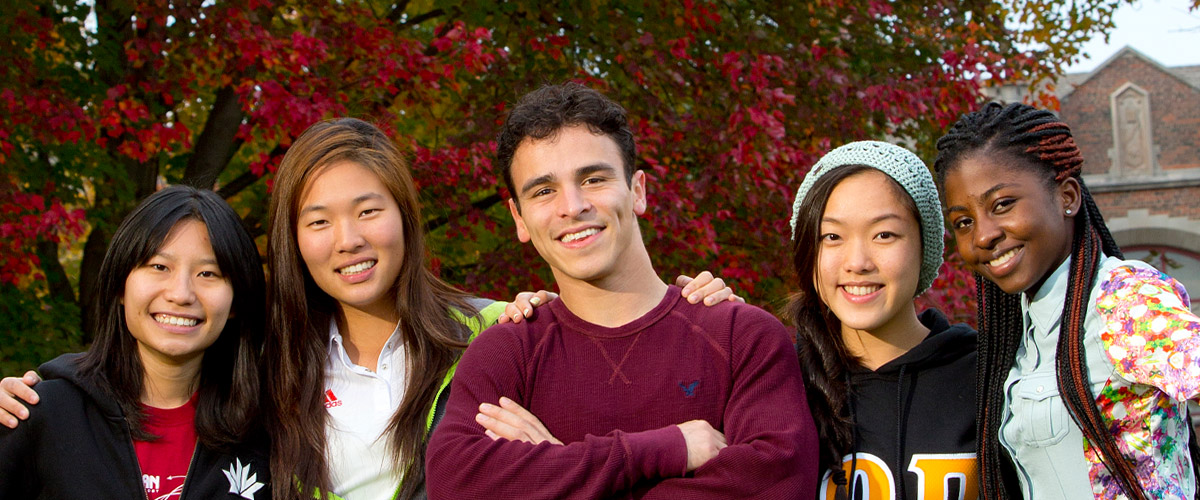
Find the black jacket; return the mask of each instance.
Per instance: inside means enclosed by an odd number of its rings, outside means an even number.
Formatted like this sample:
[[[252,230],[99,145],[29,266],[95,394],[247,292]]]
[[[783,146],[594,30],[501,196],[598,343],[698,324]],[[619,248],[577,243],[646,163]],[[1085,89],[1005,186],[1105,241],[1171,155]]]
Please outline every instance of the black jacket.
[[[972,490],[977,478],[975,455],[976,432],[975,415],[977,333],[966,324],[950,325],[941,312],[931,309],[920,313],[919,320],[931,331],[926,339],[905,354],[873,371],[858,366],[850,374],[851,396],[851,418],[854,423],[857,458],[847,457],[861,474],[868,474],[879,481],[870,498],[960,498],[957,494],[930,496],[945,487],[959,492],[963,488]],[[903,490],[903,495],[890,496],[877,489]],[[882,466],[890,470],[890,479],[881,473]],[[821,492],[828,491],[828,482],[823,482]],[[918,488],[925,488],[925,495],[918,494]],[[974,500],[973,496],[966,494],[964,500]]]
[[[129,427],[118,404],[102,390],[79,379],[74,361],[79,355],[63,355],[41,366],[38,371],[47,379],[36,386],[41,402],[30,407],[30,417],[15,429],[0,426],[0,499],[145,499],[146,495]],[[271,498],[266,439],[260,443],[245,445],[227,453],[214,451],[198,444],[192,458],[182,494],[183,499],[229,499],[242,498],[267,499]],[[235,481],[241,492],[258,482],[263,486],[245,497],[230,492]]]

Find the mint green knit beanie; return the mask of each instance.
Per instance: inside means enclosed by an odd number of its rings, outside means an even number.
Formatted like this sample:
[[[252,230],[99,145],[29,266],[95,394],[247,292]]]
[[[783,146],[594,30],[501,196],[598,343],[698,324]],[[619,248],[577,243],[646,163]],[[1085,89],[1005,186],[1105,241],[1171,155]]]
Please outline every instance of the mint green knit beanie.
[[[944,224],[938,192],[930,171],[921,159],[906,149],[889,143],[877,141],[858,141],[841,146],[824,155],[809,171],[798,190],[794,203],[791,221],[792,239],[796,238],[796,225],[800,207],[813,184],[823,175],[841,166],[862,165],[879,170],[893,179],[906,191],[916,204],[920,218],[919,222],[921,230],[923,255],[919,280],[915,296],[919,295],[928,289],[937,276],[942,263]]]

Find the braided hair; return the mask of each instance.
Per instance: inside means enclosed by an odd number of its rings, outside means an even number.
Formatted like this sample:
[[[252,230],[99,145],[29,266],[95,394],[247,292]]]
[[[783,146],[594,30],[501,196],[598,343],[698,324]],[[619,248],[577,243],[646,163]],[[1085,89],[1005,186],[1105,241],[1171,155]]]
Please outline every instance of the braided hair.
[[[964,115],[937,143],[938,156],[934,164],[938,183],[943,186],[948,171],[957,167],[965,157],[979,153],[1025,159],[1023,163],[1045,171],[1047,184],[1057,184],[1072,177],[1079,183],[1082,200],[1081,212],[1075,217],[1067,293],[1061,318],[1056,360],[1057,386],[1071,416],[1128,498],[1143,500],[1148,498],[1135,473],[1133,462],[1119,451],[1115,437],[1106,427],[1091,390],[1083,344],[1083,323],[1089,307],[1089,298],[1098,270],[1101,253],[1117,257],[1122,256],[1081,176],[1083,159],[1067,125],[1050,112],[1019,103],[1004,105],[991,101],[979,111]],[[1023,331],[1020,294],[1007,294],[996,285],[976,275],[979,329],[977,391],[978,445],[982,499],[1006,499],[1020,494],[1015,485],[1015,472],[1001,455],[998,437],[1003,411],[1005,381],[1013,364]]]

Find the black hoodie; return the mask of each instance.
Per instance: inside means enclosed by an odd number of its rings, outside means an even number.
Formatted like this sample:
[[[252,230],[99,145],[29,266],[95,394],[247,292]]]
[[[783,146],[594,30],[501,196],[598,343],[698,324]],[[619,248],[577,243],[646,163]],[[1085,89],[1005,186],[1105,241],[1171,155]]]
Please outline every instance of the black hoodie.
[[[851,418],[855,425],[855,454],[844,457],[846,470],[855,469],[859,489],[854,498],[883,498],[928,499],[959,498],[974,500],[978,485],[975,452],[976,435],[975,414],[977,333],[966,324],[951,325],[940,312],[930,309],[919,314],[920,322],[931,331],[917,347],[873,371],[857,365],[850,374],[851,396]],[[833,500],[833,486],[827,472],[819,490],[820,498]],[[904,495],[894,494],[902,488]]]
[[[69,353],[42,365],[39,370],[46,380],[36,386],[41,401],[30,408],[30,417],[15,429],[0,426],[0,499],[146,499],[146,494],[129,427],[118,404],[104,391],[79,378],[75,362],[79,355]],[[227,453],[211,450],[198,443],[190,464],[181,499],[271,499],[265,440],[255,445],[248,445]]]

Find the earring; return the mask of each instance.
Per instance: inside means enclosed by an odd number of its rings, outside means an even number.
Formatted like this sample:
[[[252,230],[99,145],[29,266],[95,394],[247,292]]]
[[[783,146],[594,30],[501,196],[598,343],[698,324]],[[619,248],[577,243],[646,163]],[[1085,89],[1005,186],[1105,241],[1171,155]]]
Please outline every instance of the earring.
[[[1072,213],[1071,209],[1066,209],[1065,213],[1067,214],[1065,215],[1071,215]]]

